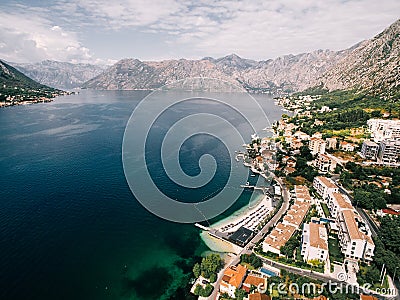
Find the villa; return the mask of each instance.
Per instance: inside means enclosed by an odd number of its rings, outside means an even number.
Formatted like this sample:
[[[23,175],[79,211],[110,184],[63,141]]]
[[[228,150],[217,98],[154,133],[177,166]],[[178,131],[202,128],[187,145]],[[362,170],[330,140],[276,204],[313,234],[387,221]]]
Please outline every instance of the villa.
[[[241,288],[242,285],[247,273],[247,269],[246,267],[239,264],[239,265],[235,266],[231,266],[226,269],[221,280],[219,289],[221,293],[227,293],[230,297],[235,298],[235,290]]]

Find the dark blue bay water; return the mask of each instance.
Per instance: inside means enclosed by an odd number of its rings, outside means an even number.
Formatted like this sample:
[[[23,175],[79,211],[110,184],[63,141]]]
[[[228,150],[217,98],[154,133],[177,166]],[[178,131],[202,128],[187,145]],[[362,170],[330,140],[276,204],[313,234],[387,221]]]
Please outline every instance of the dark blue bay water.
[[[15,107],[0,110],[0,271],[0,299],[191,299],[186,290],[193,264],[207,249],[199,237],[199,231],[193,225],[168,222],[153,215],[143,208],[132,195],[124,176],[121,158],[121,147],[125,126],[134,107],[148,93],[135,91],[117,92],[95,92],[85,91],[80,94],[58,98],[54,103]],[[183,156],[183,167],[196,173],[198,153],[193,148],[204,151],[199,140],[194,144],[184,144],[189,152]],[[270,120],[275,120],[282,113],[269,97],[261,97],[261,102],[267,106]],[[228,214],[244,205],[249,198],[250,194],[244,194],[224,215]],[[167,194],[170,183],[161,181]],[[210,149],[210,144],[203,144]],[[215,151],[218,156],[218,146]]]

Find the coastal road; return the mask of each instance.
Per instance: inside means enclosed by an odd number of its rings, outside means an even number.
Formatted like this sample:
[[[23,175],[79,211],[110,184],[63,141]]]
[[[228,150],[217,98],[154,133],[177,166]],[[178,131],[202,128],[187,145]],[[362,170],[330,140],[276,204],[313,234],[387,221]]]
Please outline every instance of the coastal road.
[[[290,199],[289,192],[283,182],[280,178],[274,176],[275,181],[281,186],[283,201],[282,205],[276,214],[267,223],[252,239],[236,256],[226,265],[224,269],[219,272],[217,280],[214,285],[214,289],[212,293],[208,298],[210,300],[216,299],[219,290],[219,286],[223,276],[223,274],[226,268],[232,265],[237,265],[240,261],[240,256],[243,254],[248,254],[252,253],[252,250],[255,244],[257,244],[264,236],[268,232],[269,228],[275,225],[286,211],[288,210],[289,206]]]

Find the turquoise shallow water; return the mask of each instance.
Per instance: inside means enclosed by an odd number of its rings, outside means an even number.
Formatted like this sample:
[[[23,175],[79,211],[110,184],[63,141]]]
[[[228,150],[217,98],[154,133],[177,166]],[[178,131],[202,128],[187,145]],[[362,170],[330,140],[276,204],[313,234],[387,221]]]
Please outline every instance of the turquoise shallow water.
[[[138,91],[116,92],[96,92],[84,91],[79,95],[63,97],[49,104],[14,107],[0,110],[0,171],[0,259],[1,279],[0,299],[191,299],[186,290],[192,265],[207,248],[200,239],[198,229],[190,224],[179,224],[163,220],[146,211],[134,198],[125,179],[121,159],[121,147],[125,126],[133,109],[147,93]],[[182,154],[186,172],[195,174],[198,166],[194,158],[199,155],[192,147],[202,151],[214,141],[200,141],[185,144],[187,151]],[[270,119],[276,119],[281,113],[269,97],[261,98],[270,110]],[[246,192],[224,216],[244,205],[251,195]],[[173,193],[167,180],[159,182],[166,193]],[[223,180],[224,168],[219,169],[221,182],[216,181],[208,189],[215,189]],[[199,196],[186,191],[182,197],[194,199]],[[222,155],[215,145],[215,155]],[[156,175],[159,166],[153,165]]]

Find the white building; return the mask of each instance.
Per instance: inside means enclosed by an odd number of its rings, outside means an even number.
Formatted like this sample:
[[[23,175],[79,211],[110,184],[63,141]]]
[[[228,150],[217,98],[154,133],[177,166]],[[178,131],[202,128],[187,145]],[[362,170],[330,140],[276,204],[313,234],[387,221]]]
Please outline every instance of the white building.
[[[398,140],[384,140],[380,142],[379,147],[378,159],[384,164],[395,164],[400,163],[400,139]]]
[[[335,138],[327,138],[325,139],[326,143],[326,149],[336,149],[337,143],[337,139]]]
[[[313,155],[318,154],[316,153],[321,153],[321,154],[325,153],[326,142],[320,138],[315,137],[311,137],[313,138],[310,138],[309,147],[310,150]]]
[[[391,120],[375,119],[371,119],[366,122],[375,142],[379,142],[385,139],[396,139],[400,138],[400,120]]]
[[[327,199],[328,195],[334,192],[338,193],[338,188],[332,179],[326,177],[320,176],[318,176],[314,178],[313,182],[313,186],[316,190],[319,195],[325,200]]]
[[[345,141],[341,141],[339,145],[340,150],[346,151],[347,152],[351,152],[355,150],[356,145],[351,143],[349,143]]]
[[[368,159],[375,160],[377,157],[379,150],[379,146],[378,144],[374,142],[369,140],[365,140],[362,145],[361,151],[360,154],[363,158]]]
[[[307,223],[303,225],[301,254],[303,257],[304,261],[308,262],[312,260],[318,260],[324,262],[326,262],[328,258],[328,237],[326,227],[322,224],[311,223]]]
[[[327,205],[330,213],[333,218],[337,217],[340,211],[347,210],[353,210],[353,207],[348,198],[341,193],[335,192],[327,195]]]
[[[330,172],[334,172],[335,169],[337,164],[336,161],[329,157],[328,155],[319,153],[316,159],[313,162],[314,167],[318,169],[320,172],[325,173]]]
[[[348,258],[370,262],[373,258],[375,246],[370,234],[369,230],[367,226],[358,215],[357,216],[353,210],[344,210],[339,212],[338,217],[336,221],[338,225],[339,229],[339,235],[338,233],[339,242],[343,254]]]

